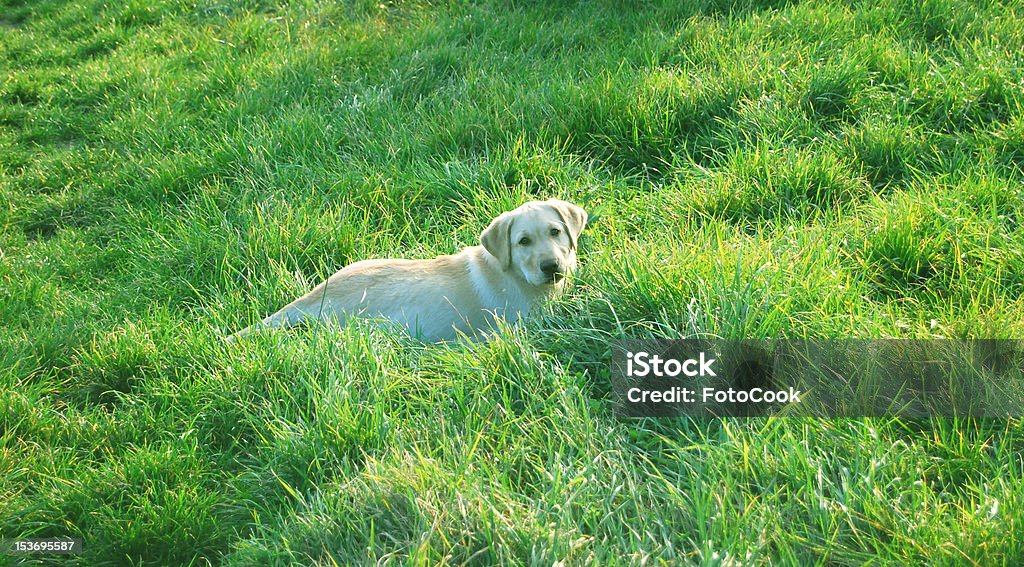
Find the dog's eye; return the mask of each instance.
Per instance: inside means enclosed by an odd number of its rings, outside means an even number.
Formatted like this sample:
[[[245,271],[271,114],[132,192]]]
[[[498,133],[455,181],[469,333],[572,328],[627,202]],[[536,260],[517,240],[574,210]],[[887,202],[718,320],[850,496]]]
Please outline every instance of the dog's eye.
[[[552,237],[556,237],[560,235],[561,234],[561,230],[557,228],[551,228],[550,230],[550,234]]]
[[[523,236],[518,242],[519,245],[524,246],[528,246],[532,243],[530,239],[531,238]]]

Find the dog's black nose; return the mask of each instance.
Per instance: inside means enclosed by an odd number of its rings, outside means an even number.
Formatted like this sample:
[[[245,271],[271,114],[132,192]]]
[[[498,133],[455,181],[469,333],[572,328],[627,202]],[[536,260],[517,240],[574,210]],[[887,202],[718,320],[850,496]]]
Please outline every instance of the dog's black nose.
[[[554,260],[546,260],[540,263],[540,267],[541,271],[546,275],[553,276],[560,272],[560,266],[558,262]]]

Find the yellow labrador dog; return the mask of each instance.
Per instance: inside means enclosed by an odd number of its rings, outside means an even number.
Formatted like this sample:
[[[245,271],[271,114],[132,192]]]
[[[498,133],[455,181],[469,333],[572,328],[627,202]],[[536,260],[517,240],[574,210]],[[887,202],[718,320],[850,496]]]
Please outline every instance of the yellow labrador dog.
[[[576,242],[587,221],[587,213],[576,205],[559,200],[529,202],[494,219],[480,236],[481,246],[468,247],[455,254],[424,260],[384,259],[360,261],[343,268],[313,290],[256,324],[230,336],[230,340],[260,328],[289,326],[307,320],[332,320],[342,323],[352,317],[388,320],[402,327],[413,336],[428,342],[454,340],[460,333],[479,338],[493,328],[495,316],[510,322],[518,322],[545,300],[562,294],[566,278],[577,266]]]

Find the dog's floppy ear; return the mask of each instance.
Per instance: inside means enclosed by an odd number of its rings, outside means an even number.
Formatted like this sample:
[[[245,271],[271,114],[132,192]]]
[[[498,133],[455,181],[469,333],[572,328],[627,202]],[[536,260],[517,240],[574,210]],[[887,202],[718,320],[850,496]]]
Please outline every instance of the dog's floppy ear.
[[[512,212],[505,212],[495,218],[485,230],[481,233],[480,238],[481,245],[492,255],[498,260],[503,270],[508,270],[511,266],[511,236],[510,234],[513,218]]]
[[[587,212],[577,205],[565,201],[554,199],[550,199],[545,203],[550,206],[558,213],[570,236],[571,246],[576,249],[578,237],[586,225],[588,218]]]

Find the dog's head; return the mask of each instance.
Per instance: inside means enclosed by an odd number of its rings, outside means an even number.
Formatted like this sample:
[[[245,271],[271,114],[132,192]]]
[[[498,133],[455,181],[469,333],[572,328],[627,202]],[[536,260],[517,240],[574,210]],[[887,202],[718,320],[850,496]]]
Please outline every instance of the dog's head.
[[[581,208],[565,201],[552,199],[545,201],[534,201],[526,203],[512,211],[506,212],[494,219],[481,235],[480,240],[484,248],[497,259],[503,268],[530,284],[537,286],[559,284],[565,276],[575,270],[577,263],[576,248],[577,240],[587,221],[587,213]]]

